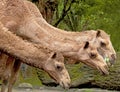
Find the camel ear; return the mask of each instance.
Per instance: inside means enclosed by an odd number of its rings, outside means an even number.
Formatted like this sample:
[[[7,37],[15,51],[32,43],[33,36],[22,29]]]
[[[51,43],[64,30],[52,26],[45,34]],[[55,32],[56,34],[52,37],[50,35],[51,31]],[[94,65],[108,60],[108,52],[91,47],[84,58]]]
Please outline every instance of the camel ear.
[[[57,53],[55,52],[54,52],[51,57],[53,59],[57,57]]]
[[[84,46],[84,49],[87,49],[89,46],[89,42],[87,41]]]
[[[96,34],[96,37],[100,37],[101,35],[101,31],[99,29]]]

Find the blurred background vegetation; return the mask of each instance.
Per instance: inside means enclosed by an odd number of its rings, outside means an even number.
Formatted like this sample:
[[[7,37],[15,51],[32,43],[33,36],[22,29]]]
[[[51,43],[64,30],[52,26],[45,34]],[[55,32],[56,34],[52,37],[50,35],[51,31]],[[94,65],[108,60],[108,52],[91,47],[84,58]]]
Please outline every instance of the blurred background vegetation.
[[[44,18],[51,24],[59,28],[71,31],[80,31],[94,29],[92,30],[101,29],[105,31],[111,36],[111,40],[116,51],[120,51],[120,41],[119,43],[120,35],[120,4],[120,0],[29,0],[31,1],[37,5],[41,12]]]

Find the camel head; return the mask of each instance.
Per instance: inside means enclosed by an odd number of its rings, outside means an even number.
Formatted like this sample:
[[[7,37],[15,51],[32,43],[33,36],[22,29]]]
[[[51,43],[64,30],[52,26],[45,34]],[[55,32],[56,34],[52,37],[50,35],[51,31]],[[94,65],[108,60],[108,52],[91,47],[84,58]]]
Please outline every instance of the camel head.
[[[113,65],[116,59],[116,53],[114,49],[110,40],[110,36],[108,34],[101,30],[98,30],[96,34],[96,40],[95,38],[94,42],[97,46],[98,47],[98,51],[102,56],[106,62],[110,65]]]
[[[97,50],[97,48],[95,45],[94,47],[91,41],[90,42],[86,42],[82,45],[84,46],[80,48],[78,54],[76,55],[79,60],[85,64],[99,70],[102,74],[107,75],[109,74],[107,64],[104,60],[102,56],[101,56]]]
[[[50,57],[45,63],[43,67],[44,70],[58,83],[64,88],[69,88],[70,86],[70,82],[71,82],[67,69],[65,67],[64,62],[64,58],[61,53],[55,52],[53,53],[52,53]]]

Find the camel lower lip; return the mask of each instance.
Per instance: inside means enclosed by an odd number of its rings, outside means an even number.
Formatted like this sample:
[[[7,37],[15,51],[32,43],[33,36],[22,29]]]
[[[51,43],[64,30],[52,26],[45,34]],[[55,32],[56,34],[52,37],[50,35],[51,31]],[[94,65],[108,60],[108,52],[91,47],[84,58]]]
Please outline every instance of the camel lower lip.
[[[65,85],[62,81],[60,84],[64,89],[69,89],[70,86],[66,84]]]
[[[105,68],[99,68],[99,70],[102,74],[103,75],[109,75],[109,73],[107,69]]]
[[[102,75],[108,75],[108,73],[106,73],[102,71],[101,70]]]

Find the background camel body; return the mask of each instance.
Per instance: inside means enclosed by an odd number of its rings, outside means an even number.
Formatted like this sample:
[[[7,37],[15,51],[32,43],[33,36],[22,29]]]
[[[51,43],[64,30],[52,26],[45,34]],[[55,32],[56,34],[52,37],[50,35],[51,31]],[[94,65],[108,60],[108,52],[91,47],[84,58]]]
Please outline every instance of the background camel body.
[[[96,45],[98,45],[96,46],[100,49],[99,51],[100,53],[104,58],[107,57],[110,59],[110,63],[113,64],[115,61],[116,57],[116,53],[114,49],[110,40],[110,36],[102,30],[97,31],[93,30],[86,31],[80,32],[72,32],[68,31],[70,32],[60,29],[56,28],[47,23],[45,19],[42,16],[39,10],[34,4],[30,2],[25,0],[24,3],[25,1],[26,6],[28,6],[28,7],[31,12],[31,14],[33,14],[34,15],[37,22],[43,29],[44,27],[44,31],[46,31],[50,34],[49,35],[53,37],[53,35],[55,39],[69,39],[74,40],[79,43],[87,41],[93,41],[93,44]]]
[[[6,27],[11,31],[17,35],[18,35],[25,39],[38,44],[38,43],[43,45],[53,50],[58,51],[62,53],[64,57],[66,57],[80,61],[88,65],[97,69],[103,73],[108,73],[106,69],[107,64],[106,64],[101,56],[98,52],[96,46],[92,46],[91,42],[88,43],[88,42],[79,43],[74,41],[75,40],[69,39],[56,39],[56,38],[49,35],[49,32],[48,32],[36,22],[35,16],[32,14],[27,5],[23,1],[19,0],[5,0],[7,1],[3,4],[3,8],[1,9],[1,13],[0,13],[3,17],[0,18],[2,20],[0,20],[4,25]],[[5,7],[5,11],[4,9]]]
[[[15,69],[18,68],[19,70],[20,63],[19,59],[20,60],[24,63],[29,64],[27,65],[33,66],[37,68],[43,69],[45,71],[62,86],[66,88],[67,87],[69,87],[70,83],[70,78],[68,73],[64,65],[64,60],[63,55],[57,52],[53,52],[50,50],[40,45],[32,44],[25,41],[18,37],[14,34],[10,32],[5,28],[4,28],[2,24],[0,24],[0,50],[12,56],[7,58],[6,63],[3,67],[7,67],[7,68],[4,72],[3,70],[3,75],[1,76],[3,80],[3,85],[2,88],[1,92],[4,92],[5,90],[4,88],[5,84],[4,82],[8,80],[8,79],[5,79],[5,77],[9,77],[9,81],[10,82],[15,80],[16,76],[14,73],[17,73]],[[11,92],[12,83],[9,83],[10,84],[11,84],[9,89],[8,92]],[[17,58],[17,59],[14,64],[14,59],[13,57]]]

